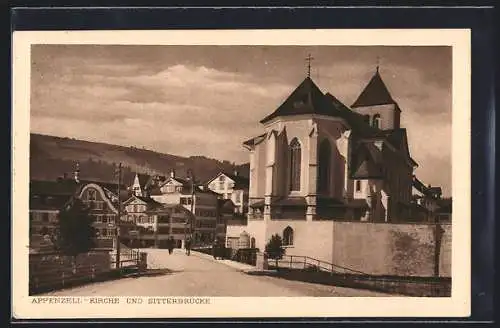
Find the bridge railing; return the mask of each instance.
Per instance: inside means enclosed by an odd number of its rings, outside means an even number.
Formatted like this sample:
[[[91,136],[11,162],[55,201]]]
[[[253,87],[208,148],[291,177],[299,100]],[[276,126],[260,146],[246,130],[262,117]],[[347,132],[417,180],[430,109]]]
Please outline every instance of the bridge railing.
[[[122,268],[137,267],[139,264],[141,259],[140,256],[140,252],[141,251],[132,249],[126,248],[120,250],[120,263],[119,267]],[[117,254],[116,250],[110,252],[110,262],[111,268],[116,268]]]
[[[277,261],[279,268],[300,269],[310,271],[320,271],[332,273],[343,274],[369,275],[367,273],[324,261],[307,256],[293,255],[283,255],[282,258]],[[276,262],[275,260],[269,259],[269,266],[275,266]]]

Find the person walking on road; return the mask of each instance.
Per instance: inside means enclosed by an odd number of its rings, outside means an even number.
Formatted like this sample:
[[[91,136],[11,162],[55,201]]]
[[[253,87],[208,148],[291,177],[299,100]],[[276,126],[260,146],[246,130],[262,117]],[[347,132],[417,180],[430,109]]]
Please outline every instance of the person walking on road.
[[[173,252],[174,245],[174,241],[173,237],[170,237],[168,240],[168,250],[169,254],[172,254]]]
[[[188,255],[189,257],[190,253],[191,243],[191,239],[188,237],[185,242],[186,255]]]

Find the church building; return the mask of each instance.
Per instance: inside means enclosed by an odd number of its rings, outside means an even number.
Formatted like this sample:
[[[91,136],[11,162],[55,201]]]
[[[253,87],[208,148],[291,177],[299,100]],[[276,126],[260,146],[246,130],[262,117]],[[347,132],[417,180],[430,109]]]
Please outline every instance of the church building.
[[[245,233],[256,239],[256,246],[262,250],[271,235],[277,233],[283,237],[285,245],[293,245],[294,236],[299,228],[309,238],[315,238],[315,222],[336,221],[403,222],[409,219],[409,206],[411,202],[413,173],[418,164],[410,157],[406,129],[399,126],[402,110],[389,92],[377,67],[376,71],[355,102],[349,108],[330,93],[323,93],[308,75],[280,106],[260,121],[264,130],[262,134],[244,142],[244,146],[250,153],[250,175],[248,221],[246,226],[228,227],[228,238]]]

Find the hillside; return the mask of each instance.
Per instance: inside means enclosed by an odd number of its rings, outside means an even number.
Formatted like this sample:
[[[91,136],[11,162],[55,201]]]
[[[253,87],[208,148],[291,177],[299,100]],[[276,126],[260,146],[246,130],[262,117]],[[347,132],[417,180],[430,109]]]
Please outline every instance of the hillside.
[[[201,156],[184,157],[160,153],[149,150],[81,140],[36,134],[30,134],[30,174],[32,179],[52,180],[65,174],[71,175],[74,170],[76,160],[80,163],[80,175],[82,179],[89,179],[103,181],[112,181],[116,163],[121,162],[124,167],[124,182],[128,183],[133,180],[134,172],[167,175],[174,168],[178,176],[185,176],[188,168],[193,170],[197,180],[204,181],[210,178],[222,170],[230,172],[236,170],[243,176],[249,177],[249,164],[237,165],[225,160],[221,161]]]

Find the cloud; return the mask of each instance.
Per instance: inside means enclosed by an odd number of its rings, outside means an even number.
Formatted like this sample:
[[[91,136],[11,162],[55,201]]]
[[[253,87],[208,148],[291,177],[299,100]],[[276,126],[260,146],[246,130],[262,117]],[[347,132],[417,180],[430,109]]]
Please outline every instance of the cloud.
[[[201,155],[239,162],[248,161],[248,155],[241,145],[242,141],[263,132],[258,121],[276,109],[303,79],[303,68],[293,69],[293,65],[302,64],[302,56],[298,60],[290,54],[298,51],[273,46],[260,53],[255,47],[198,48],[152,47],[147,48],[115,47],[50,47],[34,49],[32,68],[31,129],[35,132],[127,145],[142,146],[162,152],[188,156]],[[451,162],[451,74],[446,73],[442,56],[435,62],[427,63],[419,58],[425,53],[426,60],[432,57],[432,49],[407,51],[399,49],[391,54],[393,60],[385,61],[380,73],[402,110],[402,124],[407,128],[411,154],[420,165],[416,173],[427,183],[442,185],[447,190],[451,184],[451,176],[434,169],[438,166],[447,173]],[[324,54],[313,68],[312,78],[324,92],[330,92],[347,105],[352,104],[374,72],[373,60],[359,51],[349,54],[348,47],[342,47],[342,58],[334,59],[337,53],[324,46]],[[220,59],[229,51],[231,55]]]

